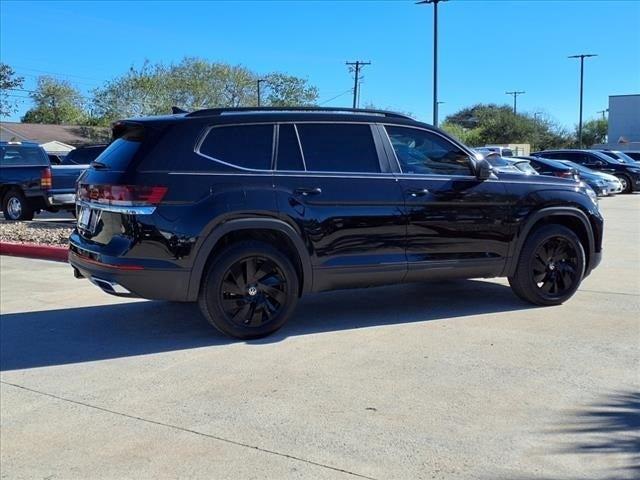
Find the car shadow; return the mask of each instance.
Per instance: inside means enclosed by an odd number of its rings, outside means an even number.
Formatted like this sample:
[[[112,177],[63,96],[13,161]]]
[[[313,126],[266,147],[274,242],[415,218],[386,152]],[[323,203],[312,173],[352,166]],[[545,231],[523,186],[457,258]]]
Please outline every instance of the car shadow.
[[[3,314],[0,320],[0,370],[4,371],[100,360],[203,347],[209,347],[238,342],[219,333],[204,320],[195,304],[184,304],[153,301],[128,303],[32,312]],[[473,315],[526,309],[532,307],[517,298],[507,286],[475,279],[462,281],[400,285],[308,295],[301,300],[293,317],[281,330],[264,339],[246,342],[250,344],[267,344],[281,341],[287,337],[376,326],[451,319]]]

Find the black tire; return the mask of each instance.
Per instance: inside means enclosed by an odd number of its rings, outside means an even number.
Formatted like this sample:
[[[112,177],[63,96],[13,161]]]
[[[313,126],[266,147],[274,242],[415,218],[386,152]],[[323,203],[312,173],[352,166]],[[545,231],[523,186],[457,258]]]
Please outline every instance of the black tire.
[[[548,306],[561,304],[570,298],[577,290],[584,276],[586,258],[582,244],[575,233],[562,225],[546,225],[537,229],[529,235],[521,251],[515,274],[508,279],[514,293],[524,300],[537,305]]]
[[[616,177],[621,181],[623,188],[621,193],[626,194],[632,193],[633,191],[633,185],[631,179],[627,176],[623,174],[616,175]]]
[[[278,330],[291,316],[297,303],[299,281],[295,268],[289,258],[270,244],[257,241],[246,241],[227,246],[213,258],[203,276],[198,299],[201,311],[210,324],[226,335],[241,339],[254,339],[264,337]]]
[[[34,216],[34,211],[22,191],[16,188],[13,188],[6,193],[2,201],[2,208],[5,219],[13,221],[32,220]]]

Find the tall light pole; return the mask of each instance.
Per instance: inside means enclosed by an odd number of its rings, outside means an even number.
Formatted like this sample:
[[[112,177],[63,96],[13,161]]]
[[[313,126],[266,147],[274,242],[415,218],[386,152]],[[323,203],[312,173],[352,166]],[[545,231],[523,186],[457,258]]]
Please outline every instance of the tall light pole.
[[[584,59],[597,56],[597,54],[578,54],[567,57],[570,58],[580,58],[580,88],[579,111],[579,115],[578,136],[579,146],[581,149],[583,145],[582,140],[582,130],[583,108],[583,89],[584,67]]]
[[[513,114],[516,115],[517,113],[517,96],[520,95],[527,93],[524,91],[513,91],[509,92],[505,92],[505,94],[512,95],[513,97]]]
[[[438,47],[438,3],[447,0],[422,0],[415,3],[418,4],[433,4],[434,8],[434,14],[433,18],[434,28],[433,26],[434,35],[433,48],[434,46],[433,59],[433,124],[436,128],[438,125],[438,77],[437,73]]]

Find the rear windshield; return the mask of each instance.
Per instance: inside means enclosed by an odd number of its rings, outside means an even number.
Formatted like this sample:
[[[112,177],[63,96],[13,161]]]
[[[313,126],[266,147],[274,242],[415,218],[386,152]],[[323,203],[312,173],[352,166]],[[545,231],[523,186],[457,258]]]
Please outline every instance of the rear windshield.
[[[13,145],[4,145],[0,147],[0,166],[49,166],[49,159],[43,149],[37,146]]]
[[[121,137],[113,141],[95,160],[112,170],[121,171],[125,170],[142,144],[141,142],[133,140],[127,140]]]
[[[68,153],[66,157],[63,158],[61,164],[64,165],[88,165],[100,155],[107,147],[92,147],[90,148],[79,148]]]

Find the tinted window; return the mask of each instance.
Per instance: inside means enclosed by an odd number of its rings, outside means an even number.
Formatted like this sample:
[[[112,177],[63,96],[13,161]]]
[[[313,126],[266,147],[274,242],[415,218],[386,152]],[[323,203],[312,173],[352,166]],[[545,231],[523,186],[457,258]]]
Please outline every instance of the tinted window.
[[[402,169],[403,173],[430,174],[455,175],[472,175],[469,156],[452,143],[437,135],[427,131],[410,128],[386,126],[386,129]]]
[[[366,124],[298,124],[297,127],[301,142],[305,162],[308,171],[351,172],[380,172],[380,166],[372,135],[370,126]]]
[[[109,145],[95,160],[113,170],[122,171],[126,169],[141,145],[141,142],[132,140],[127,140],[124,138],[118,138]]]
[[[35,146],[13,145],[4,145],[0,147],[0,165],[5,166],[16,166],[20,165],[33,166],[44,166],[49,165],[48,157],[42,148]]]
[[[502,156],[505,157],[509,157],[513,156],[513,153],[511,149],[503,149],[502,152]]]
[[[73,150],[67,154],[67,156],[62,159],[62,165],[85,165],[89,164],[99,156],[107,147],[92,147],[90,148],[80,148]]]
[[[640,161],[640,152],[626,152],[627,157],[628,156],[637,162],[638,161]]]
[[[304,166],[295,128],[292,124],[284,124],[279,126],[279,137],[277,159],[277,170],[293,170],[297,171],[304,170]]]
[[[273,141],[273,125],[243,125],[239,126],[231,126],[215,127],[210,130],[200,148],[200,153],[223,162],[244,168],[267,170],[271,168]]]

